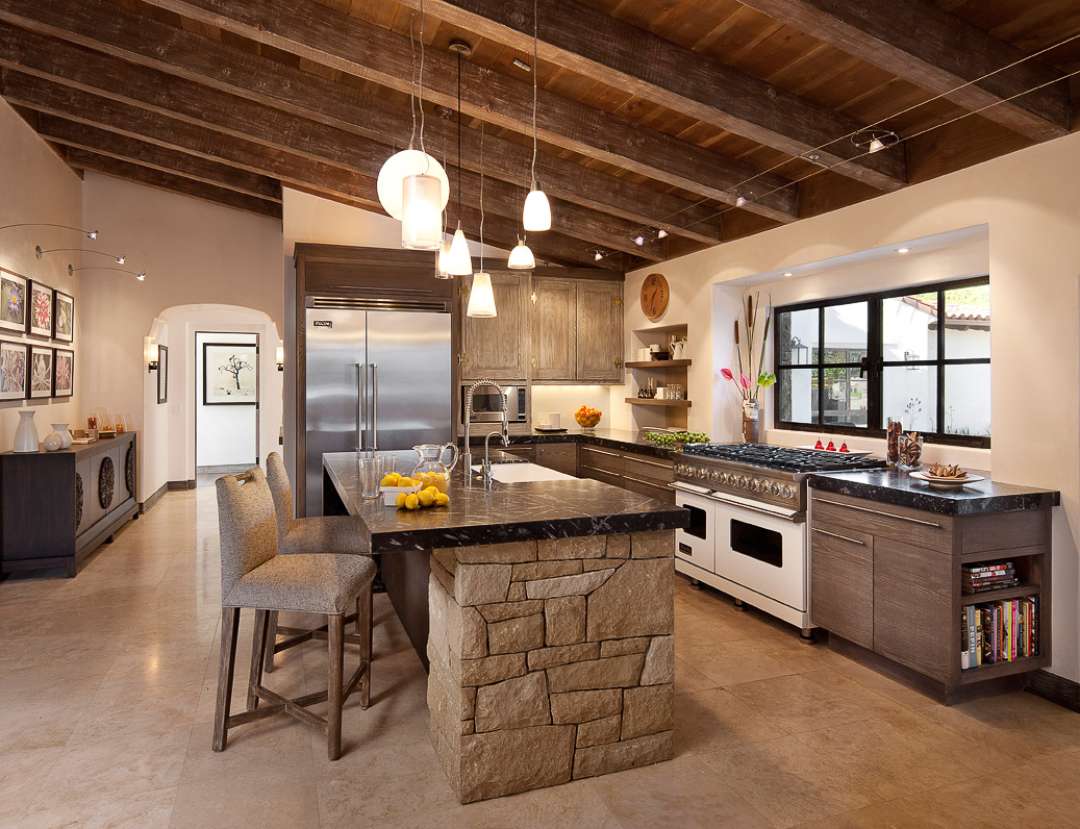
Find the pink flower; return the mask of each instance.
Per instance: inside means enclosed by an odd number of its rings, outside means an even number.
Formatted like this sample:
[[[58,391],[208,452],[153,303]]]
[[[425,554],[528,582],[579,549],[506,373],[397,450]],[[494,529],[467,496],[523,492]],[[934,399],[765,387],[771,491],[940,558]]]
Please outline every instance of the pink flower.
[[[726,368],[721,368],[721,374],[724,379],[729,381],[734,379],[733,373],[730,369]]]
[[[750,387],[750,379],[744,374],[740,374],[739,381],[742,388],[748,390]]]

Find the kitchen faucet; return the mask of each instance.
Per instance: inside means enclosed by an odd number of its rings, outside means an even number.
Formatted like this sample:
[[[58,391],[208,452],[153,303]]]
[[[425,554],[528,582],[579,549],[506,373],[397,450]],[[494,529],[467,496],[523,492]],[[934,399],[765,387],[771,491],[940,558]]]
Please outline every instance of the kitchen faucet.
[[[510,445],[508,432],[504,428],[501,432],[497,430],[489,432],[485,437],[484,445],[485,447],[484,459],[482,463],[482,479],[483,487],[488,490],[493,488],[494,480],[492,473],[490,457],[490,438],[500,434],[504,448]]]
[[[465,482],[467,486],[471,484],[472,470],[471,436],[473,395],[478,388],[485,386],[490,386],[497,390],[500,396],[502,404],[502,427],[501,434],[504,447],[510,446],[509,433],[508,404],[505,392],[500,385],[490,379],[479,379],[472,384],[466,392],[465,411],[465,429],[463,459],[466,471]],[[490,465],[488,451],[488,442],[485,438],[485,465],[487,469],[484,480],[485,487],[490,489]],[[497,431],[491,434],[499,434]]]

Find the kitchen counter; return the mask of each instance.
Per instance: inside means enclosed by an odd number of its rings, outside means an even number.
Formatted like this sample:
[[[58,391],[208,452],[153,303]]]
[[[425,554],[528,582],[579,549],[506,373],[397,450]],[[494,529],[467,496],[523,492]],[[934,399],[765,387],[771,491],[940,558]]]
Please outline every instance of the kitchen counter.
[[[517,793],[663,761],[673,757],[674,653],[674,530],[688,525],[687,510],[600,481],[576,479],[501,483],[486,491],[477,479],[470,487],[460,466],[450,477],[450,506],[406,511],[359,498],[355,453],[323,455],[325,511],[356,516],[377,557],[386,592],[427,672],[431,741],[461,803]],[[413,452],[389,453],[404,471],[416,459]]]
[[[907,472],[894,469],[810,474],[807,480],[808,486],[815,489],[945,515],[971,515],[1039,509],[1059,505],[1060,492],[1002,483],[988,479],[967,485],[957,490],[937,490],[924,483],[910,477]],[[973,474],[985,474],[972,469]]]
[[[531,445],[543,443],[570,443],[589,444],[616,449],[621,449],[662,458],[672,458],[677,452],[672,449],[660,447],[646,440],[643,432],[631,430],[607,429],[598,428],[588,433],[576,427],[563,432],[550,432],[533,430],[526,434],[511,434],[511,445]],[[483,437],[474,433],[483,426],[494,427],[498,424],[474,424],[474,432],[471,439],[472,446],[483,445]]]

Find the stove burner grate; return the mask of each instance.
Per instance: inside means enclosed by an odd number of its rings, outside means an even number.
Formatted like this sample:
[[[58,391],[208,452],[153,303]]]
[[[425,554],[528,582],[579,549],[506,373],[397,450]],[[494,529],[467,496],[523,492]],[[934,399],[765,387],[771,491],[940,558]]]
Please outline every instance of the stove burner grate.
[[[884,460],[868,457],[854,457],[837,454],[827,454],[816,450],[792,448],[760,444],[687,444],[683,450],[684,454],[699,457],[744,464],[797,473],[841,471],[884,468]]]

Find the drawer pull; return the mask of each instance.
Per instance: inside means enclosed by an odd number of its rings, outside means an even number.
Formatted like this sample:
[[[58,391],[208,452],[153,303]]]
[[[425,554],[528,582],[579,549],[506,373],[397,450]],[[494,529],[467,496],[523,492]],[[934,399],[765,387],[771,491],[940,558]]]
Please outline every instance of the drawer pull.
[[[669,471],[673,470],[673,464],[670,462],[665,463],[632,456],[625,456],[627,460],[634,462],[640,463],[662,468]]]
[[[622,476],[620,476],[607,470],[605,470],[582,464],[581,469],[586,471],[591,472],[599,473],[608,477],[618,478]]]
[[[862,546],[865,546],[865,542],[858,539],[853,538],[829,531],[817,528],[812,528],[812,531],[819,534]]]
[[[619,457],[619,453],[613,451],[609,451],[597,448],[586,446],[582,446],[582,451],[593,452],[599,454],[611,456],[615,457]]]
[[[853,510],[889,518],[892,518],[924,526],[941,529],[941,525],[939,523],[913,518],[884,511],[849,504],[815,496],[814,501],[837,506]]]
[[[657,489],[669,489],[668,485],[663,483],[644,479],[624,474],[621,477],[627,480]]]

